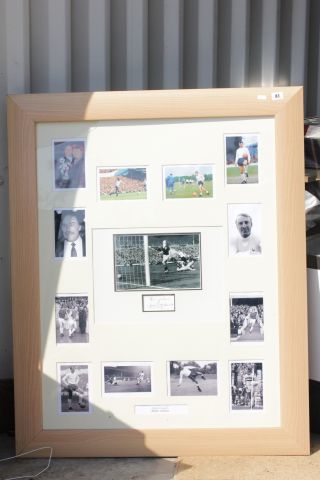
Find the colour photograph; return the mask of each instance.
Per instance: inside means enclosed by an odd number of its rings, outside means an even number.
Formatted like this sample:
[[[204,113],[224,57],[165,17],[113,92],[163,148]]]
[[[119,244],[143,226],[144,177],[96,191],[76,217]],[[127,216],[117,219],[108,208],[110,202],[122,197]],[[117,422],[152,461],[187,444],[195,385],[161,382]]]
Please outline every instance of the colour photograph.
[[[114,237],[115,291],[140,290],[156,290],[201,289],[201,265],[200,242],[200,233],[186,233],[164,234],[117,234]]]
[[[226,174],[227,184],[255,184],[259,182],[258,167],[258,136],[255,134],[242,134],[238,135],[225,135],[225,150]]]
[[[168,391],[169,396],[196,396],[217,395],[218,393],[217,380],[217,363],[213,361],[198,361],[191,360],[187,361],[168,361]]]
[[[127,362],[109,363],[103,363],[103,393],[108,395],[117,394],[140,394],[138,395],[149,394],[152,392],[152,368],[150,363],[144,362]]]
[[[97,171],[98,183],[98,193],[100,201],[135,200],[147,199],[147,181],[146,168],[138,167],[99,167]]]
[[[85,188],[86,184],[85,173],[85,140],[71,140],[73,139],[65,141],[54,141],[53,144],[54,169],[55,179],[55,189],[70,189]]]
[[[213,165],[174,165],[172,166],[163,166],[163,172],[164,190],[166,199],[197,198],[212,198],[213,194]]]
[[[234,294],[230,295],[230,338],[232,342],[258,342],[264,340],[264,310],[263,299],[261,295],[252,293],[248,294],[243,294]]]
[[[79,295],[68,296],[62,295],[56,295],[55,300],[56,336],[56,344],[65,344],[88,343],[89,341],[88,297]]]
[[[60,389],[60,413],[88,413],[90,409],[89,400],[89,390],[88,365],[71,363],[73,364],[62,364],[58,365],[58,370]]]
[[[261,362],[253,363],[247,362],[239,363],[231,363],[231,410],[263,410],[263,366]]]

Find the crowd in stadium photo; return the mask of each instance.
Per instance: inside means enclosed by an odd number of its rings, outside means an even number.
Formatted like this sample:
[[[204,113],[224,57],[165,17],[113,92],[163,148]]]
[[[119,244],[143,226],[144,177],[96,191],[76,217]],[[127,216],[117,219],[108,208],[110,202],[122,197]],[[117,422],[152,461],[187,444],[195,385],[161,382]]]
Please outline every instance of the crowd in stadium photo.
[[[264,337],[264,307],[262,298],[231,298],[230,305],[230,329],[231,341],[263,341]]]
[[[98,172],[99,192],[99,196],[101,201],[110,200],[130,200],[147,199],[147,187],[146,168],[127,168],[112,169],[108,168],[99,168]]]

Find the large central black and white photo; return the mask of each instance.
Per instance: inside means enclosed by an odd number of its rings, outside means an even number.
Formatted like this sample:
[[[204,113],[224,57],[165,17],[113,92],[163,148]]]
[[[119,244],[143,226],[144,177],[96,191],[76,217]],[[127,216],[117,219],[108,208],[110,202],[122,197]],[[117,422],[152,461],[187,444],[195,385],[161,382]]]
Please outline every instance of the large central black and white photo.
[[[137,290],[160,290],[201,289],[201,260],[200,233],[171,233],[169,234],[117,234],[113,236],[114,242],[115,291]]]

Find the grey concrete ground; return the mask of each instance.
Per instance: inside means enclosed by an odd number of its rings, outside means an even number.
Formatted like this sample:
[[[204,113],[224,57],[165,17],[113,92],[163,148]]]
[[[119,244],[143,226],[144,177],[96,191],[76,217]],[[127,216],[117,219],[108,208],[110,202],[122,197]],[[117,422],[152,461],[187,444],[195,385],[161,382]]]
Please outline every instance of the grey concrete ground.
[[[45,472],[39,476],[39,480],[106,480],[174,480],[177,459],[139,458],[106,458],[88,459],[84,458],[82,459],[52,459],[50,468]],[[4,480],[18,476],[26,475],[30,478],[44,468],[48,462],[44,459],[20,459],[0,463],[0,480]],[[0,435],[0,459],[14,455],[14,440],[6,435]]]
[[[320,435],[313,435],[311,445],[311,456],[267,456],[255,457],[251,456],[237,457],[210,456],[204,457],[184,457],[168,459],[148,458],[132,458],[64,459],[53,459],[50,468],[37,478],[43,480],[180,480],[320,480]],[[0,463],[0,480],[7,480],[17,476],[28,475],[28,479],[45,467],[46,463],[44,459],[27,460]],[[0,459],[13,454],[13,439],[0,434]]]

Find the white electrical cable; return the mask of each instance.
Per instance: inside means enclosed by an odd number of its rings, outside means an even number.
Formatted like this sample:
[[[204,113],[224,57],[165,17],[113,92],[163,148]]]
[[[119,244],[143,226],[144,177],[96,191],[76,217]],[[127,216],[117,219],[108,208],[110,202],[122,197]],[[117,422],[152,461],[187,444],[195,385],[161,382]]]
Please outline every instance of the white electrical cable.
[[[37,477],[47,470],[50,466],[53,452],[53,448],[51,447],[42,447],[35,449],[15,456],[2,459],[0,459],[0,462],[8,461],[17,458],[33,453],[38,451],[50,449],[50,453],[47,466],[38,473],[37,474],[12,477],[3,479],[3,480],[7,480],[28,479],[32,479]]]

